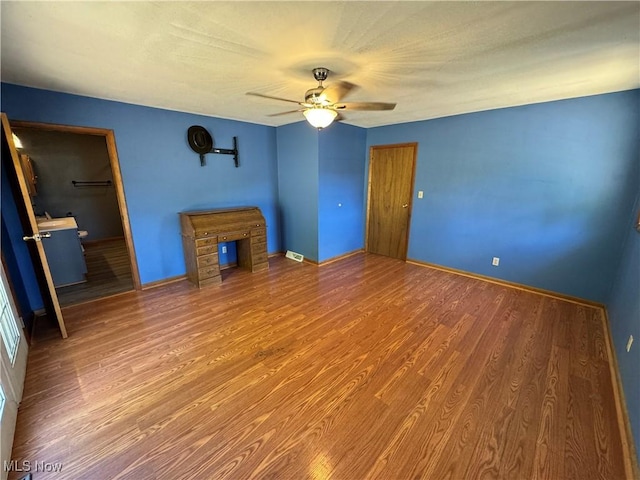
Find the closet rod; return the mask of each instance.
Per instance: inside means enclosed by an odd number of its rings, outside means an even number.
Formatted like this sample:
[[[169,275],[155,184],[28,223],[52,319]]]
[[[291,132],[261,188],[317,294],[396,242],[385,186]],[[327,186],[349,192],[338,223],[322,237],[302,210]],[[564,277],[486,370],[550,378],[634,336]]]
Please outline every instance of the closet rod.
[[[72,180],[71,184],[72,183],[74,187],[107,187],[112,185],[112,181],[110,180],[98,181],[80,181]]]

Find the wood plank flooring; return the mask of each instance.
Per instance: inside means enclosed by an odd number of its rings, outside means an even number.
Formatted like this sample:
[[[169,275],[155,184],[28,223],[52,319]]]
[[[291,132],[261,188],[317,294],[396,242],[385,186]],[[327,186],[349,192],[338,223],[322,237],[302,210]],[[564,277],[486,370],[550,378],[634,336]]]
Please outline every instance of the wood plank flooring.
[[[84,245],[85,251],[85,259],[87,267],[87,282],[55,289],[61,306],[66,306],[134,290],[129,258],[125,238],[115,238],[104,241],[89,242]]]
[[[237,269],[223,271],[223,284],[198,290],[185,281],[64,309],[70,338],[61,341],[55,327],[43,328],[30,353],[24,399],[20,408],[13,459],[62,464],[61,473],[38,472],[33,479],[345,479],[624,479],[623,453],[609,368],[601,310],[375,255],[359,254],[319,268],[280,257],[270,259],[270,270],[254,274]]]

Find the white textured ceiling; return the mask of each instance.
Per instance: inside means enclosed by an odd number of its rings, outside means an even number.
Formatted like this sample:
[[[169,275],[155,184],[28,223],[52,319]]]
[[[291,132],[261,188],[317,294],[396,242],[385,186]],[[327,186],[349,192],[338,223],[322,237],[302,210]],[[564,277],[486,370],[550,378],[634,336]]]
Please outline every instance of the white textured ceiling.
[[[21,2],[1,1],[1,81],[65,92],[276,126],[302,120],[302,114],[268,117],[296,105],[244,95],[250,91],[303,101],[305,90],[317,86],[310,69],[321,66],[333,70],[325,84],[345,79],[360,86],[346,100],[396,102],[396,110],[380,112],[344,112],[345,122],[364,127],[427,119],[455,114],[636,88],[640,87],[640,2],[271,2]]]

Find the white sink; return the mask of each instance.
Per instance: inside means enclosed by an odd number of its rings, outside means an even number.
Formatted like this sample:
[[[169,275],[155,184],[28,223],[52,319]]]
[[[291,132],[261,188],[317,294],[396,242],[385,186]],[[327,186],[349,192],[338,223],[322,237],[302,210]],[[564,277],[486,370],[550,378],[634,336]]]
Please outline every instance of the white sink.
[[[40,231],[51,231],[71,229],[76,229],[78,228],[74,217],[62,217],[64,218],[41,219],[37,219],[38,227]]]

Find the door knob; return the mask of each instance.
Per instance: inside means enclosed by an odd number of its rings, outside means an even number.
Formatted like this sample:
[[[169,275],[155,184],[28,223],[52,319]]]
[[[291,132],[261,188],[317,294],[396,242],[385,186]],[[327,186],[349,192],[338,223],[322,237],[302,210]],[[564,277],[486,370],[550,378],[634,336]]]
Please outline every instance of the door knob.
[[[406,203],[402,205],[402,208],[407,208],[408,207],[408,203],[407,205]]]
[[[32,240],[37,241],[35,242],[41,241],[42,238],[48,238],[52,237],[50,232],[44,232],[42,233],[36,233],[32,236],[23,236],[23,240],[25,241]]]

